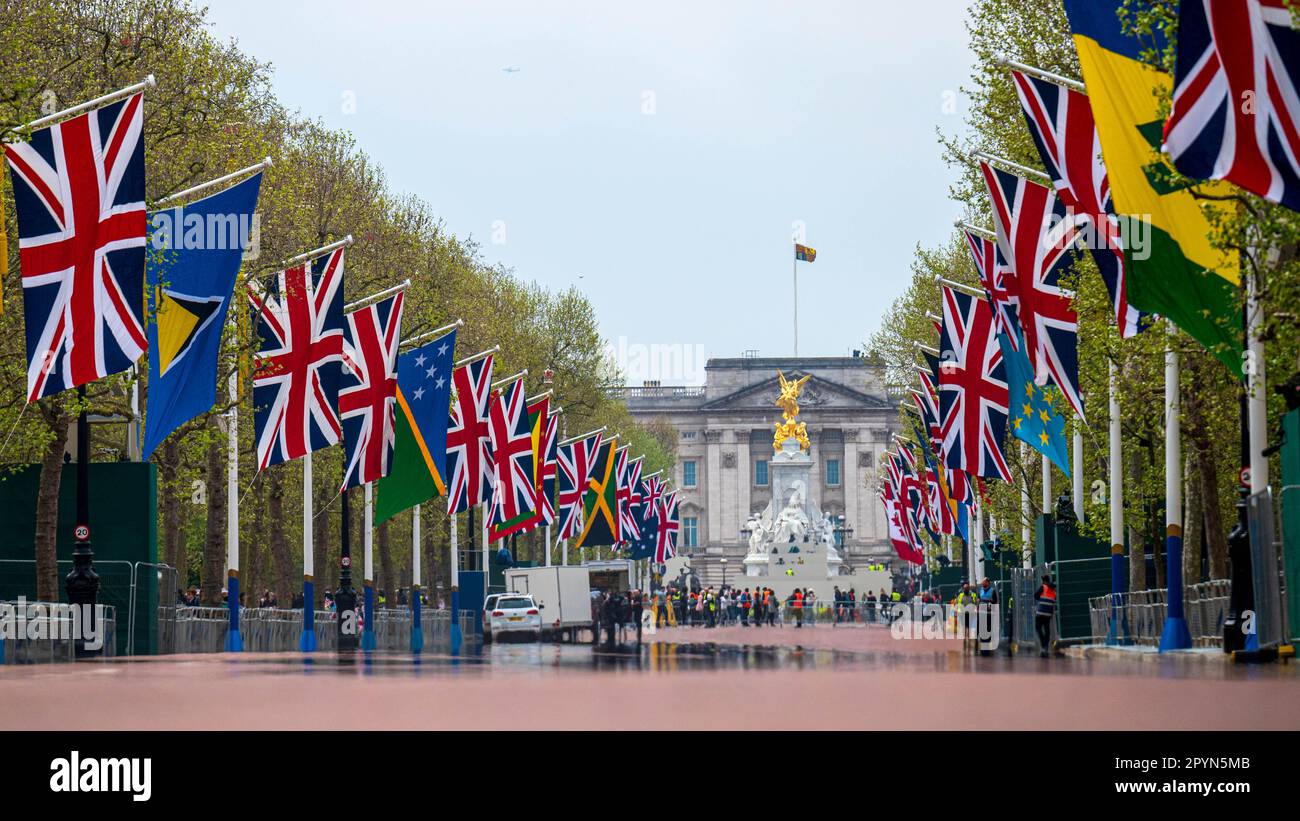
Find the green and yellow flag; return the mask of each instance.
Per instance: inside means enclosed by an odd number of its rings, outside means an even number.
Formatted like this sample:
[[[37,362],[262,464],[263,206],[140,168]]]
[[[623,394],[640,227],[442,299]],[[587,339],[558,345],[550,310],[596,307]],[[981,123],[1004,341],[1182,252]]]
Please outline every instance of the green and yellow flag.
[[[615,545],[618,541],[616,502],[617,482],[615,476],[617,441],[610,440],[602,444],[594,463],[593,475],[588,484],[588,489],[584,495],[584,519],[583,528],[575,544],[577,548]]]
[[[1188,188],[1173,184],[1171,167],[1159,153],[1163,123],[1159,102],[1170,97],[1173,78],[1141,59],[1145,49],[1163,50],[1164,38],[1156,34],[1137,35],[1124,32],[1117,13],[1124,0],[1064,0],[1066,10],[1097,129],[1114,204],[1125,240],[1128,300],[1134,307],[1168,318],[1203,345],[1240,378],[1242,342],[1241,310],[1238,303],[1239,263],[1237,256],[1217,249],[1211,244],[1212,225],[1204,210],[1208,201],[1196,199]],[[1196,185],[1201,193],[1216,194],[1232,190],[1222,182]]]

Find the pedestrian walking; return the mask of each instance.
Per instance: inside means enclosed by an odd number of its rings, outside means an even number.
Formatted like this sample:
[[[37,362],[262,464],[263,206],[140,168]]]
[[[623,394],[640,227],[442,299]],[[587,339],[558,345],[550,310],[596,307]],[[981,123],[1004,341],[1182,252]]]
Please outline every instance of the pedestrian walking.
[[[1035,593],[1035,628],[1040,645],[1040,655],[1048,658],[1052,624],[1056,610],[1057,598],[1056,586],[1050,575],[1044,575],[1040,586]]]

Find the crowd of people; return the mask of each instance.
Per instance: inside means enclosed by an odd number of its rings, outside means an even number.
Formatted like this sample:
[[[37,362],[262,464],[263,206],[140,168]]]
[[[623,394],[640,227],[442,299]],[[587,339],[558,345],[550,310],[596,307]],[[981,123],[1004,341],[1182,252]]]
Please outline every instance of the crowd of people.
[[[813,588],[796,588],[783,598],[766,586],[740,587],[725,585],[720,588],[689,589],[672,586],[653,593],[656,626],[683,626],[708,628],[738,625],[743,627],[782,626],[788,623],[800,628],[806,622],[869,623],[887,619],[885,605],[904,600],[899,592],[890,593],[882,587],[878,594],[870,590],[862,596],[853,588],[842,590],[836,586],[829,600],[821,600]]]

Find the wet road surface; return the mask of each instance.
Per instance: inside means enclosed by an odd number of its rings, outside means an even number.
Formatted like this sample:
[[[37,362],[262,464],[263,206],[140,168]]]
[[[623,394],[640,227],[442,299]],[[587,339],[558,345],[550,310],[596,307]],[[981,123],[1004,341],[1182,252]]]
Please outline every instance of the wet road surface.
[[[167,656],[60,665],[0,667],[0,729],[418,729],[624,729],[943,729],[1261,728],[1300,729],[1300,680],[1294,665],[1246,667],[1206,662],[978,656],[961,653],[959,640],[893,640],[884,629],[821,627],[801,630],[684,629],[661,631],[641,648],[594,649],[588,645],[504,643],[447,654],[266,654]]]

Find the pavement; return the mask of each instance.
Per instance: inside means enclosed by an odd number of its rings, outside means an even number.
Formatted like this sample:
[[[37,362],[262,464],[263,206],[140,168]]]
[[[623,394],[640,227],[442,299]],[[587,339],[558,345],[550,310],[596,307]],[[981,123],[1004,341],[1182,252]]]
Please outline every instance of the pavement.
[[[894,639],[884,627],[818,627],[679,629],[660,631],[641,649],[594,650],[587,645],[497,644],[458,656],[291,654],[193,655],[0,668],[0,729],[765,729],[1300,729],[1300,684],[1295,665],[1156,664],[1135,658],[972,656],[955,640]]]

